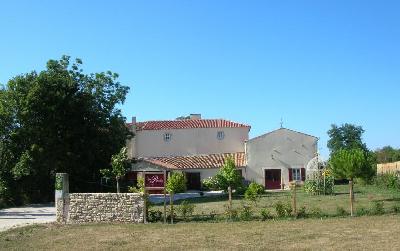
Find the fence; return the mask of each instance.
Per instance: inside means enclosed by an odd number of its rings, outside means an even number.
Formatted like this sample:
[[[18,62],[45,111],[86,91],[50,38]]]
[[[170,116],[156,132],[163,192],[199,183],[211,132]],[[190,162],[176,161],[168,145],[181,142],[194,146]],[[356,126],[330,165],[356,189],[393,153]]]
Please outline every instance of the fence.
[[[400,173],[400,161],[397,162],[381,164],[377,164],[377,174],[392,173]]]

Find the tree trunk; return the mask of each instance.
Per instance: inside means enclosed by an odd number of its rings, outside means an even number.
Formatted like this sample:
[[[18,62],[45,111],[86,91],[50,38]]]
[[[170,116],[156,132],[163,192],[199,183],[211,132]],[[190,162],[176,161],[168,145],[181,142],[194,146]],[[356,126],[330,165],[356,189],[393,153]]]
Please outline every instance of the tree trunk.
[[[173,197],[174,195],[171,191],[170,194],[170,216],[171,224],[173,224],[174,213],[173,202],[174,204],[173,200]]]
[[[353,179],[349,180],[350,199],[350,212],[352,217],[354,215],[353,210],[353,204],[354,200],[353,197],[354,199],[353,190],[353,180],[351,180]]]
[[[119,179],[116,177],[117,191],[117,193],[120,193],[119,183]]]
[[[229,209],[232,210],[232,190],[231,186],[228,186],[228,193],[229,205]]]
[[[293,188],[293,192],[292,197],[293,195],[292,199],[293,199],[292,203],[293,211],[293,216],[296,217],[297,217],[297,211],[296,196],[297,185],[296,181],[294,181]]]
[[[145,223],[147,223],[148,209],[148,202],[147,191],[145,187],[144,189],[143,195],[144,199],[144,208],[143,223],[147,224]]]

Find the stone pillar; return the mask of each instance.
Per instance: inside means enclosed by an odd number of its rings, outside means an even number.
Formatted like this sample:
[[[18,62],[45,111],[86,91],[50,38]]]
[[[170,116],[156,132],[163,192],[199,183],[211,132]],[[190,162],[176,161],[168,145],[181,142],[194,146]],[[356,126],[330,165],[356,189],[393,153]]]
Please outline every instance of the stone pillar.
[[[69,183],[68,174],[66,173],[56,173],[55,182],[55,198],[56,214],[56,218],[57,222],[65,222],[67,217],[66,216],[66,210],[65,210],[68,199],[67,197],[69,192]]]

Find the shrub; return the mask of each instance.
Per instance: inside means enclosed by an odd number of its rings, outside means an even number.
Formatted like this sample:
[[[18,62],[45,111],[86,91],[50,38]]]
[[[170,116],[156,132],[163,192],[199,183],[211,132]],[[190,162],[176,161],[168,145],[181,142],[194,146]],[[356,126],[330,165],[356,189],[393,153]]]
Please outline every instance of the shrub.
[[[219,190],[220,185],[219,187],[218,180],[214,177],[209,177],[211,178],[204,179],[202,183],[203,184],[203,188],[206,190]]]
[[[368,209],[361,207],[357,209],[356,214],[356,215],[360,216],[369,215],[370,213],[370,211]]]
[[[253,216],[253,212],[251,206],[247,205],[243,205],[239,212],[239,218],[242,220],[247,221],[252,220]]]
[[[185,221],[187,221],[189,217],[191,217],[192,216],[194,211],[195,205],[188,202],[189,201],[184,200],[178,207],[177,210]]]
[[[383,202],[381,201],[376,201],[375,200],[374,205],[371,211],[372,211],[372,214],[377,215],[381,215],[385,213],[384,206],[383,207]]]
[[[396,189],[400,189],[400,180],[399,176],[394,173],[387,173],[383,174],[380,174],[376,176],[375,181],[375,185],[376,185],[383,188]]]
[[[392,208],[393,213],[400,213],[400,205],[393,205]]]
[[[148,215],[148,221],[150,222],[154,222],[161,221],[163,213],[159,210],[149,210]]]
[[[209,219],[213,221],[214,219],[215,221],[216,213],[214,210],[210,212],[209,215]]]
[[[301,206],[297,212],[297,218],[306,218],[307,216],[306,208],[307,207],[303,206],[302,207]]]
[[[274,218],[273,217],[267,208],[263,208],[260,210],[260,214],[263,221],[270,219]]]
[[[320,208],[316,207],[314,208],[312,208],[310,212],[310,216],[313,217],[319,218],[323,216],[322,210]]]
[[[245,199],[249,200],[253,202],[256,202],[265,191],[263,186],[257,183],[253,182],[252,181],[246,190],[245,193]]]
[[[233,208],[229,208],[229,206],[226,206],[226,209],[224,213],[226,217],[227,220],[233,220],[233,221],[238,219],[238,213],[239,213],[237,209]]]
[[[324,179],[323,175],[320,176],[313,179],[309,179],[304,182],[304,191],[309,194],[313,195],[324,194],[329,195],[334,193],[334,180],[333,176],[328,176],[328,174],[325,178],[325,188],[324,185]]]
[[[286,217],[290,217],[292,213],[292,208],[290,203],[286,203],[286,204],[280,201],[278,201],[275,205],[275,209],[278,217],[281,218]]]
[[[348,212],[342,207],[337,207],[336,210],[336,215],[339,216],[344,216],[348,215]]]

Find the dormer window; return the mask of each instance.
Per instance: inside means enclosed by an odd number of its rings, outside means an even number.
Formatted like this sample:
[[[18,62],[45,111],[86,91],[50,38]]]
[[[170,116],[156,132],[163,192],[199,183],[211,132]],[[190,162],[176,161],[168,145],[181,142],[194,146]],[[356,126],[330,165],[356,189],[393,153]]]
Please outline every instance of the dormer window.
[[[223,140],[224,138],[224,132],[222,131],[218,131],[217,134],[217,139],[219,140]]]
[[[171,141],[172,136],[171,133],[165,133],[164,136],[164,141],[167,142]]]

